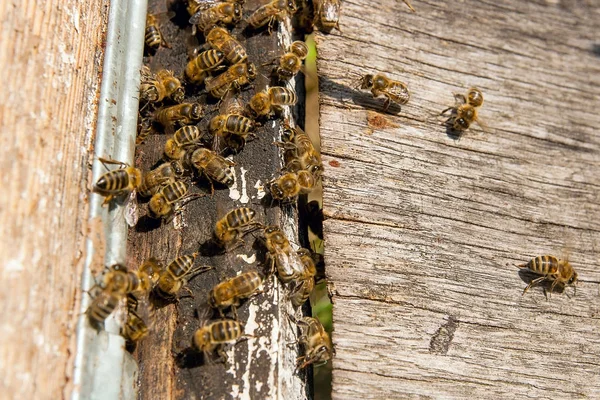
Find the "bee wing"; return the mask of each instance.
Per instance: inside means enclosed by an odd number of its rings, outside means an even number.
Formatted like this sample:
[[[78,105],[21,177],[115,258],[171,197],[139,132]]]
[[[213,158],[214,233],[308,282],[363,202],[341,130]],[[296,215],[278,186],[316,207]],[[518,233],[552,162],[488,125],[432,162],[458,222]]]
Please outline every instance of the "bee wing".
[[[295,272],[300,273],[304,273],[305,267],[301,259],[296,252],[291,251],[288,256],[290,266]]]
[[[128,225],[128,226],[132,227],[136,225],[139,219],[139,211],[137,201],[137,194],[135,190],[130,193],[130,194],[124,206],[125,210],[125,219]]]
[[[219,1],[221,0],[205,0],[201,2],[199,2],[199,7],[197,11],[194,15],[192,15],[188,22],[192,25],[195,25],[199,23],[201,19],[202,15],[202,14],[215,5],[221,2]]]

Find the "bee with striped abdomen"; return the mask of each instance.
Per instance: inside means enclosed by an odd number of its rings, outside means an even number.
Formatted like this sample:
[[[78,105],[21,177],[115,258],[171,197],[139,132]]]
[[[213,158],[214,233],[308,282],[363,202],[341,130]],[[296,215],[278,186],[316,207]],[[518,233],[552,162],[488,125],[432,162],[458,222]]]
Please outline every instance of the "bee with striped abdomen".
[[[206,91],[210,93],[213,97],[220,99],[224,97],[231,88],[239,89],[241,87],[247,85],[256,78],[256,69],[253,63],[239,63],[234,65],[233,65],[221,74],[214,77],[209,77],[205,79],[205,83]]]
[[[93,191],[105,197],[103,205],[108,204],[114,197],[134,192],[140,184],[142,180],[142,174],[139,169],[122,162],[108,159],[100,158],[99,160],[105,164],[116,164],[121,166],[121,168],[107,172],[97,180],[93,187]]]
[[[534,273],[541,276],[538,278],[532,280],[523,291],[523,296],[529,288],[545,280],[553,281],[550,290],[550,294],[558,284],[564,288],[567,286],[573,286],[575,291],[578,278],[578,274],[567,260],[560,259],[554,256],[548,255],[542,255],[531,259],[530,261],[524,264],[518,265],[519,268],[525,268]]]
[[[245,49],[238,40],[233,37],[227,29],[220,27],[213,27],[206,35],[206,42],[214,49],[222,52],[225,58],[230,64],[234,65],[247,62],[247,54]]]
[[[297,101],[297,95],[293,90],[285,87],[275,86],[255,94],[251,99],[248,105],[250,114],[251,114],[257,117],[264,117],[268,116],[274,112],[281,110],[282,106],[288,106],[295,105]]]
[[[370,74],[365,75],[361,80],[361,89],[369,89],[374,97],[384,96],[386,99],[384,103],[384,110],[387,110],[391,102],[401,105],[406,104],[410,98],[410,93],[406,84],[396,80],[391,79],[380,73],[374,75]]]
[[[335,28],[339,30],[339,22],[341,7],[341,0],[313,0],[314,10],[314,16],[316,24],[322,32],[329,33]]]
[[[184,173],[183,166],[179,160],[175,160],[170,162],[165,162],[154,169],[145,173],[143,176],[142,181],[137,191],[142,197],[149,197],[155,194],[161,187],[169,184],[175,182],[176,179],[182,177]]]
[[[192,58],[188,63],[185,70],[185,74],[189,82],[195,84],[199,84],[203,83],[205,79],[211,71],[213,71],[220,67],[225,59],[223,52],[213,49],[209,49]]]
[[[162,108],[154,112],[154,119],[168,130],[172,132],[173,128],[176,124],[183,125],[190,125],[200,120],[204,114],[204,106],[199,103],[184,103],[176,105]]]
[[[194,151],[190,157],[191,164],[196,168],[199,173],[202,173],[207,176],[211,185],[211,193],[214,192],[213,180],[229,187],[234,182],[235,178],[231,168],[235,163],[223,157],[208,149],[203,148],[199,148]]]
[[[189,23],[197,26],[203,33],[215,26],[220,25],[231,25],[235,24],[241,20],[243,11],[242,5],[237,2],[224,2],[200,8],[190,18]]]
[[[482,92],[478,89],[473,87],[469,89],[466,96],[461,94],[455,94],[455,98],[459,100],[461,104],[445,109],[442,113],[442,115],[451,110],[451,114],[445,124],[451,127],[458,132],[464,132],[475,122],[485,129],[484,123],[478,118],[478,112],[484,101]]]
[[[258,289],[262,285],[263,279],[256,270],[251,270],[226,280],[216,285],[210,292],[208,298],[208,302],[211,307],[216,308],[223,318],[223,310],[231,307],[235,318],[237,321],[237,313],[236,309],[240,304],[241,300],[248,298],[257,293]]]
[[[226,357],[222,347],[224,344],[237,342],[243,335],[244,330],[242,324],[234,320],[224,319],[209,322],[205,324],[193,334],[192,344],[195,349],[203,352],[206,362],[210,362],[212,353],[216,348],[220,357],[225,361]]]
[[[311,364],[317,363],[322,364],[326,363],[332,357],[332,350],[329,336],[318,319],[310,317],[305,317],[298,321],[295,321],[300,329],[301,335],[297,341],[305,346],[305,354],[297,360],[299,363],[298,368],[304,368]]]
[[[176,14],[172,12],[165,12],[167,13],[153,14],[147,14],[146,22],[145,35],[145,43],[148,48],[155,50],[162,45],[166,47],[170,47],[169,46],[164,39],[159,27],[160,21],[166,19],[173,17]]]
[[[311,172],[304,170],[300,170],[296,172],[288,172],[268,182],[267,186],[268,186],[273,199],[285,202],[293,201],[298,195],[310,193],[314,188],[316,183],[316,179]]]
[[[248,207],[242,207],[229,211],[226,215],[219,219],[215,225],[214,233],[218,242],[224,245],[229,245],[236,241],[240,241],[243,234],[254,228],[261,226],[261,224],[255,220],[256,212],[252,209]]]
[[[203,135],[199,128],[196,126],[190,125],[179,128],[174,134],[173,137],[167,140],[165,144],[165,155],[169,158],[175,160],[181,159],[185,153],[184,147],[197,144],[202,139]]]
[[[193,253],[193,254],[181,256],[172,261],[160,275],[156,286],[156,290],[159,295],[165,298],[173,298],[191,277],[199,273],[207,271],[213,267],[207,266],[202,266],[193,268],[193,265],[198,253]]]
[[[308,54],[308,47],[304,41],[294,41],[289,47],[287,53],[286,53],[280,57],[279,64],[275,71],[280,79],[289,79],[293,77],[302,70],[303,64],[303,60],[305,60]]]
[[[263,5],[253,12],[247,20],[249,26],[255,29],[268,25],[269,32],[271,32],[272,26],[276,21],[281,21],[287,17],[291,17],[297,10],[295,0],[273,0]]]

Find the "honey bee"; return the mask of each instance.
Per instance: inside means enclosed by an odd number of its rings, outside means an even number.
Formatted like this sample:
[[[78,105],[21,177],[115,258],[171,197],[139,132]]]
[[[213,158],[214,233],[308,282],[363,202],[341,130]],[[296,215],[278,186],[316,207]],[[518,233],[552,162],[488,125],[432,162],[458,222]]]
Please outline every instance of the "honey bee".
[[[209,8],[218,4],[225,3],[237,3],[241,6],[243,6],[246,0],[187,0],[187,10],[190,16],[192,16],[202,9]]]
[[[311,364],[315,363],[324,364],[332,357],[332,350],[329,336],[318,319],[310,317],[303,317],[300,321],[296,321],[301,331],[301,335],[298,341],[305,346],[305,355],[299,358],[299,368],[304,368]]]
[[[314,188],[316,181],[312,173],[306,170],[300,170],[296,172],[288,172],[281,176],[269,182],[268,185],[273,199],[287,202],[291,201],[300,194],[310,193]]]
[[[247,207],[242,207],[230,211],[215,224],[214,234],[218,241],[223,244],[229,244],[242,239],[239,237],[250,228],[260,226],[259,222],[255,221],[256,212],[252,209]]]
[[[129,271],[123,266],[117,265],[110,268],[104,277],[104,286],[105,290],[132,296],[136,299],[148,294],[156,283],[159,277],[162,267],[154,258],[150,258],[143,263],[136,271]]]
[[[230,25],[235,24],[241,20],[242,16],[242,6],[236,2],[223,2],[207,7],[201,8],[190,18],[189,23],[193,25],[197,25],[203,33],[216,25],[224,24],[222,25]]]
[[[183,165],[177,160],[174,161],[163,163],[156,168],[145,173],[141,183],[137,190],[140,195],[144,197],[149,197],[153,195],[163,186],[175,182],[176,178],[181,177],[184,173]]]
[[[213,180],[229,187],[234,181],[234,175],[230,168],[232,166],[236,164],[208,149],[202,148],[197,148],[192,154],[190,158],[191,163],[200,173],[204,173],[209,179],[211,186],[211,193],[215,192],[212,182]]]
[[[335,28],[339,30],[339,21],[341,6],[341,0],[313,0],[315,12],[315,19],[320,30],[326,33],[331,32]]]
[[[154,74],[147,72],[142,73],[143,79],[140,85],[140,98],[149,102],[161,102],[166,98],[170,98],[177,103],[181,103],[184,99],[185,92],[179,79],[175,77],[172,71],[162,69]]]
[[[297,172],[301,170],[306,170],[313,174],[316,179],[320,178],[323,168],[320,154],[315,148],[311,140],[305,132],[300,127],[292,127],[287,120],[283,126],[283,132],[282,137],[284,141],[275,143],[285,149],[284,158],[287,172]]]
[[[178,202],[182,201],[187,193],[189,187],[187,183],[180,181],[176,181],[163,187],[151,197],[149,204],[149,213],[152,218],[164,218],[169,216],[174,212],[173,205]],[[197,197],[201,195],[193,195],[193,197]]]
[[[105,290],[99,292],[93,299],[87,311],[86,312],[91,323],[95,326],[101,325],[108,317],[121,303],[125,297],[123,293],[116,291]]]
[[[142,174],[139,169],[118,161],[101,158],[99,160],[105,164],[116,164],[121,166],[121,168],[107,172],[99,178],[93,187],[93,191],[105,197],[103,205],[107,204],[116,196],[134,192],[140,184],[142,180]]]
[[[297,252],[304,265],[304,273],[299,275],[293,288],[290,295],[290,299],[294,307],[298,307],[306,302],[314,288],[315,284],[314,276],[316,275],[316,266],[309,249],[301,248]]]
[[[461,94],[455,95],[455,98],[460,99],[461,103],[460,105],[448,108],[441,113],[443,114],[452,109],[452,114],[446,122],[449,125],[455,130],[459,132],[463,132],[469,128],[473,122],[477,122],[480,126],[484,127],[484,124],[478,119],[478,110],[483,104],[483,94],[478,88],[470,88],[467,93],[467,97]]]
[[[262,285],[263,279],[256,270],[251,270],[217,284],[209,293],[208,302],[211,307],[216,308],[223,318],[223,309],[231,307],[237,321],[237,313],[236,309],[239,305],[241,300],[250,297],[257,292],[258,288]]]
[[[297,96],[294,90],[279,86],[274,86],[255,94],[251,99],[248,105],[250,113],[258,117],[262,117],[270,115],[272,112],[280,110],[282,106],[288,106],[296,104],[297,100]]]
[[[136,145],[141,145],[147,138],[151,133],[156,133],[156,130],[154,129],[153,122],[151,118],[144,118],[140,117],[140,121],[138,125],[138,131],[136,137]]]
[[[152,14],[147,14],[146,22],[145,35],[145,43],[148,48],[155,50],[162,45],[166,47],[169,47],[164,38],[159,28],[159,21],[165,18],[171,18],[175,13],[169,12],[170,13]]]
[[[262,27],[268,24],[270,33],[273,23],[276,21],[282,21],[284,18],[289,17],[297,11],[297,7],[294,0],[273,0],[268,3],[260,7],[250,15],[247,21],[250,26],[255,29]]]
[[[154,115],[154,119],[166,128],[171,129],[177,123],[183,125],[189,125],[200,120],[204,114],[204,107],[199,103],[184,103],[168,107],[157,110]]]
[[[384,103],[384,111],[388,109],[391,102],[393,102],[402,105],[406,104],[410,98],[410,93],[406,84],[402,82],[390,79],[382,74],[374,74],[376,75],[366,74],[361,81],[361,89],[370,89],[374,98],[381,96],[387,97]]]
[[[203,326],[194,333],[192,340],[193,347],[200,351],[202,351],[206,361],[210,360],[211,353],[216,349],[220,357],[225,360],[226,356],[221,346],[227,343],[236,342],[243,334],[243,326],[238,321],[226,319],[222,319],[208,323]]]
[[[128,313],[127,319],[121,328],[120,334],[129,342],[134,343],[140,341],[148,335],[149,330],[146,324],[140,316],[134,311],[130,310]]]
[[[190,83],[199,84],[203,83],[209,72],[214,70],[221,66],[225,58],[223,52],[213,49],[209,49],[192,58],[188,63],[185,70],[185,74]]]
[[[278,226],[266,226],[263,231],[265,241],[265,245],[268,252],[268,256],[271,262],[271,271],[277,270],[279,277],[283,283],[288,283],[306,275],[305,267],[302,260],[297,252],[293,250],[289,241],[285,235]]]
[[[181,256],[172,261],[161,274],[157,282],[156,289],[159,295],[165,298],[173,298],[185,284],[189,278],[199,273],[207,271],[213,267],[207,266],[203,266],[192,268],[196,257],[198,256],[198,252],[193,254]]]
[[[576,292],[576,284],[578,280],[578,274],[567,260],[558,259],[557,257],[548,255],[542,255],[531,259],[530,261],[525,264],[518,265],[519,268],[525,268],[541,276],[531,281],[523,291],[523,296],[529,288],[545,280],[553,281],[549,291],[551,293],[557,285],[564,287],[569,286],[573,286]]]
[[[280,79],[289,79],[296,75],[301,70],[303,65],[302,63],[308,54],[308,47],[304,41],[295,41],[288,47],[288,52],[281,56],[279,61],[279,65],[276,69],[276,73]]]
[[[226,60],[233,65],[244,63],[247,59],[247,54],[245,48],[225,29],[221,27],[214,27],[206,34],[206,42],[214,49],[222,52]]]
[[[185,152],[184,147],[196,144],[200,141],[203,135],[197,126],[183,126],[174,133],[173,137],[167,140],[165,144],[165,155],[169,158],[175,160],[181,159]]]
[[[232,87],[236,89],[249,84],[253,80],[256,78],[256,69],[253,63],[239,63],[229,67],[226,71],[215,77],[209,77],[205,79],[205,86],[207,91],[214,97],[219,99],[223,98]]]
[[[209,129],[214,136],[213,151],[219,151],[219,138],[224,137],[229,143],[233,142],[236,149],[244,145],[248,136],[255,136],[252,132],[255,128],[256,124],[253,120],[242,115],[236,114],[229,114],[225,115],[217,115],[210,120]],[[237,141],[230,140],[232,136],[236,136]],[[239,145],[234,143],[240,143]]]

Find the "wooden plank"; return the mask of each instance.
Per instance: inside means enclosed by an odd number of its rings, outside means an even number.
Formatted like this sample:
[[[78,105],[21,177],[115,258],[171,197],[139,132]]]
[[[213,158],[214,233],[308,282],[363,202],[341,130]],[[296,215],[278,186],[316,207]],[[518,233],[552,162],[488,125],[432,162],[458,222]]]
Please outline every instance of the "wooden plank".
[[[593,46],[600,40],[593,28],[600,9],[590,3],[571,3],[563,7],[551,2],[510,2],[501,4],[467,0],[460,3],[414,2],[417,13],[410,13],[402,2],[383,0],[374,8],[368,1],[344,1],[339,33],[318,37],[322,151],[324,155],[324,224],[326,269],[334,300],[334,398],[554,398],[597,397],[600,390],[599,292],[600,274],[595,266],[599,255],[600,137],[594,130],[600,123],[600,63]],[[582,281],[574,297],[571,290],[545,298],[541,287],[520,296],[529,278],[513,266],[539,254],[563,254],[566,250]],[[464,92],[470,85],[482,89],[486,100],[479,114],[489,127],[486,133],[474,126],[457,140],[440,125],[439,112],[453,104],[452,92]],[[400,110],[382,111],[382,101],[356,89],[358,76],[379,71],[408,84],[413,98]]]
[[[109,1],[57,1],[39,2],[27,0],[20,2],[1,1],[0,46],[0,82],[3,94],[0,98],[0,153],[1,165],[0,182],[5,193],[0,200],[0,256],[3,261],[0,268],[3,287],[0,296],[2,307],[2,342],[0,346],[0,363],[4,372],[0,390],[5,398],[54,399],[68,397],[71,392],[72,359],[75,348],[75,327],[79,304],[84,242],[87,230],[88,168],[95,130],[96,107],[103,56],[104,38]]]
[[[172,399],[225,398],[229,399],[274,398],[298,399],[305,398],[309,389],[306,374],[294,374],[298,349],[287,345],[295,340],[295,331],[286,316],[294,312],[286,298],[287,292],[273,276],[266,284],[263,293],[247,301],[238,311],[240,321],[246,325],[246,332],[256,337],[227,348],[228,362],[209,364],[199,353],[190,350],[192,334],[200,327],[207,308],[206,299],[211,288],[225,278],[231,277],[252,266],[265,273],[259,244],[253,235],[248,235],[245,245],[225,254],[217,254],[210,245],[215,223],[228,211],[239,206],[248,206],[256,210],[258,221],[270,224],[282,224],[293,242],[298,242],[297,216],[293,206],[278,207],[264,196],[264,184],[281,169],[280,150],[271,143],[279,139],[280,121],[269,121],[257,131],[258,139],[247,143],[243,151],[234,157],[236,181],[230,189],[217,186],[213,197],[207,196],[187,204],[181,218],[177,218],[170,224],[156,224],[144,216],[134,231],[130,231],[130,265],[133,269],[144,259],[151,255],[168,262],[177,256],[200,251],[197,263],[212,265],[214,269],[191,280],[188,285],[194,297],[184,297],[176,303],[157,309],[150,335],[138,345],[137,354],[140,364],[140,399]],[[272,33],[244,31],[245,23],[240,23],[233,33],[247,49],[250,61],[256,63],[260,73],[252,88],[241,93],[244,102],[268,84],[270,67],[261,65],[278,56],[290,40],[289,25]],[[187,61],[187,41],[190,31],[185,29],[186,13],[182,7],[173,20],[164,22],[162,29],[171,48],[162,48],[152,57],[147,57],[144,61],[154,68],[169,68],[181,77]],[[165,135],[155,135],[137,149],[136,164],[144,169],[156,165],[163,155]],[[188,88],[188,99],[208,102],[210,113],[199,125],[204,126],[216,112],[215,101]],[[248,15],[263,2],[257,0],[245,2],[244,15]],[[164,12],[164,1],[150,1],[150,12]],[[202,182],[192,188],[193,192],[207,193],[209,186]],[[295,87],[302,103],[303,81],[299,79]],[[295,117],[303,110],[298,109],[294,111]],[[180,27],[172,21],[180,21]]]

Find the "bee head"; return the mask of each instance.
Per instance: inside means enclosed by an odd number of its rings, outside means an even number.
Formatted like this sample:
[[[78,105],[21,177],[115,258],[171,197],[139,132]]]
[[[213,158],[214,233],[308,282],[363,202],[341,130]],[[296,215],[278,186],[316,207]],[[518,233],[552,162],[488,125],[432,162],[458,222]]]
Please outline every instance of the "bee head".
[[[361,89],[369,89],[373,87],[373,80],[374,76],[372,74],[368,74],[364,76],[361,81]]]

